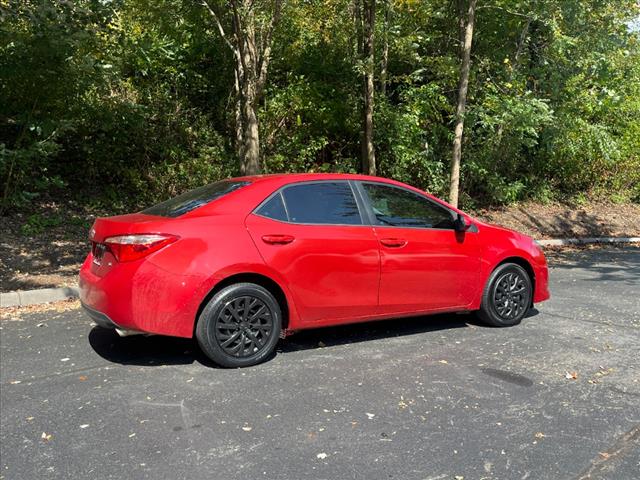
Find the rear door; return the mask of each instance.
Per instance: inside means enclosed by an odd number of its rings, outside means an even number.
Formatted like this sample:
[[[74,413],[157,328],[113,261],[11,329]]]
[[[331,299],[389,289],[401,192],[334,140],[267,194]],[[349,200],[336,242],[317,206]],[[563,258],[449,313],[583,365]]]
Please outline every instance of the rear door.
[[[272,195],[247,218],[246,225],[266,264],[281,274],[287,282],[303,322],[333,323],[337,320],[370,316],[376,313],[380,265],[378,241],[372,227],[365,222],[362,207],[358,202],[349,181],[332,180],[317,182],[305,182],[288,185]]]
[[[366,202],[370,207],[369,212],[379,241],[381,256],[381,274],[379,298],[380,313],[387,314],[462,308],[470,304],[477,293],[480,268],[480,249],[475,227],[467,232],[456,232],[453,227],[453,213],[443,206],[411,190],[389,184],[374,182],[361,182],[359,187]]]

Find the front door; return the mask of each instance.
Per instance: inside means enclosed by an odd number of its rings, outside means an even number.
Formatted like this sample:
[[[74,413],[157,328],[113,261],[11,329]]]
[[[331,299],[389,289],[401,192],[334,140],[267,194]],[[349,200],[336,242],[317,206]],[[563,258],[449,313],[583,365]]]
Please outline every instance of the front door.
[[[463,309],[471,303],[477,293],[480,270],[480,251],[476,232],[456,232],[453,227],[453,213],[444,206],[413,191],[393,185],[373,182],[361,182],[362,189],[366,200],[371,207],[375,232],[378,238],[381,257],[381,273],[379,297],[380,313],[384,314]]]

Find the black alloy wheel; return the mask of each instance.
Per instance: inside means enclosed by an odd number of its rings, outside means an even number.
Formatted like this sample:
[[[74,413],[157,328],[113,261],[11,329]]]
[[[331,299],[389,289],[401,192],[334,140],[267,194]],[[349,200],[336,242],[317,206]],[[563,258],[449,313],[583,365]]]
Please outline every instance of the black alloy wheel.
[[[494,326],[511,326],[520,323],[530,308],[532,300],[532,282],[530,276],[520,265],[512,263],[506,263],[497,267],[490,277],[484,290],[479,316],[484,322]]]
[[[506,320],[516,318],[522,314],[528,307],[527,303],[529,299],[527,287],[525,284],[525,277],[518,272],[512,271],[508,271],[497,278],[494,284],[493,291],[493,306],[500,317]]]
[[[216,319],[214,330],[215,339],[222,350],[229,355],[241,358],[246,358],[260,351],[267,343],[274,329],[272,312],[263,300],[257,297],[247,295],[230,299],[221,310]]]
[[[274,351],[281,332],[282,316],[280,307],[274,296],[262,286],[250,283],[239,283],[224,288],[213,296],[206,305],[199,318],[196,328],[196,337],[201,348],[208,357],[220,366],[234,368],[254,365],[267,359]]]

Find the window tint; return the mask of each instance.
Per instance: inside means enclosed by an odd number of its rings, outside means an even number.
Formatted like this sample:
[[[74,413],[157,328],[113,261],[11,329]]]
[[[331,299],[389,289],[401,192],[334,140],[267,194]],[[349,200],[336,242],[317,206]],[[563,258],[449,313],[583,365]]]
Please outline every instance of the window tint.
[[[349,184],[345,182],[338,182],[314,183],[294,185],[283,189],[283,194],[290,221],[297,223],[324,224],[362,224],[357,205]]]
[[[281,194],[278,193],[256,211],[257,214],[273,219],[277,220],[286,221],[288,220],[287,215],[282,198]]]
[[[140,212],[151,215],[171,217],[178,217],[244,186],[249,184],[249,182],[240,182],[224,180],[200,187],[155,205]]]
[[[386,225],[402,227],[443,228],[447,229],[453,228],[453,217],[448,210],[412,192],[399,188],[378,184],[364,183],[363,186],[369,197],[378,225]]]

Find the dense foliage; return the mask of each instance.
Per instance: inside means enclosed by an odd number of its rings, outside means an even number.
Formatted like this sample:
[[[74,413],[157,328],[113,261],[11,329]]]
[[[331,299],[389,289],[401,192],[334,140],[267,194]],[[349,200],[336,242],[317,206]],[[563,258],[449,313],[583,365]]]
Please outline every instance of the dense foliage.
[[[234,140],[234,69],[232,55],[202,4],[192,0],[0,0],[0,180],[3,206],[26,204],[36,195],[61,189],[96,195],[106,203],[141,204],[239,172]],[[478,0],[462,161],[462,205],[509,202],[530,197],[544,199],[593,192],[639,200],[640,194],[640,37],[629,24],[640,15],[637,0]],[[262,171],[359,171],[362,109],[362,63],[358,59],[352,0],[288,0],[274,34],[272,56],[266,88],[258,110]],[[376,88],[374,140],[379,174],[404,180],[446,197],[459,66],[458,5],[452,0],[378,0],[376,23]],[[387,73],[380,75],[382,52],[388,47]],[[213,5],[225,9],[223,0]]]

